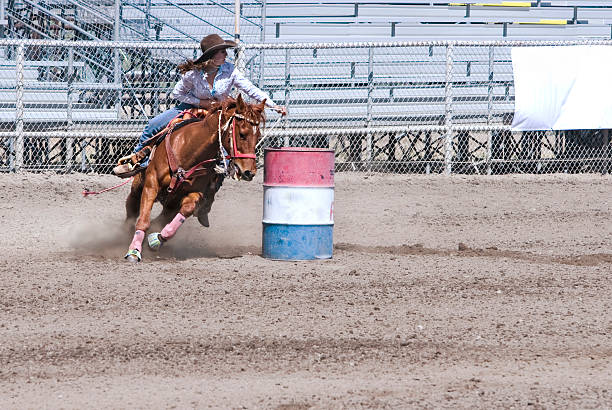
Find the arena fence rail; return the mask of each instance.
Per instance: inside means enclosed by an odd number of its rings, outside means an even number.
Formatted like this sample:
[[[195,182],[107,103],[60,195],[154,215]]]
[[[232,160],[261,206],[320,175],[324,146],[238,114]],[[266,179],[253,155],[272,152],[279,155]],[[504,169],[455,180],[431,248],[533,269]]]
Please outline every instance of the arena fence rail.
[[[591,130],[511,132],[510,125],[514,109],[514,88],[510,51],[512,47],[544,45],[612,44],[603,40],[558,41],[461,41],[358,43],[243,44],[236,54],[236,63],[254,83],[270,94],[277,103],[287,105],[290,115],[279,120],[276,113],[270,112],[260,149],[284,146],[327,147],[335,149],[337,171],[355,171],[397,173],[472,173],[476,174],[578,172],[610,173],[612,150],[608,130]],[[130,151],[148,119],[175,103],[170,94],[173,86],[178,79],[177,64],[200,53],[198,43],[31,40],[0,39],[0,171],[109,172],[118,158]]]

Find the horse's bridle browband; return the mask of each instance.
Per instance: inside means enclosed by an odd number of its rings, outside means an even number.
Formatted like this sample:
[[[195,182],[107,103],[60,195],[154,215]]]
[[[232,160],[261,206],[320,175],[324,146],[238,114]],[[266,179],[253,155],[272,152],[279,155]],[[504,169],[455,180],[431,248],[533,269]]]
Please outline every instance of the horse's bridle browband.
[[[240,120],[245,120],[251,124],[257,126],[260,124],[260,121],[256,121],[249,118],[247,118],[241,114],[236,113],[232,116],[235,118],[242,119]]]

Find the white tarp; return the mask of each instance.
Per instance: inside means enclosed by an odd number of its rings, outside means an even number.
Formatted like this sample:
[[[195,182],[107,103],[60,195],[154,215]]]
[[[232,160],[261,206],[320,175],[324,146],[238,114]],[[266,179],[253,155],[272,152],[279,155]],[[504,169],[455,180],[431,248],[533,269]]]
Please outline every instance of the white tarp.
[[[612,46],[590,46],[516,47],[512,49],[512,61],[514,73],[515,99],[515,111],[512,127],[515,131],[538,130],[592,129],[612,129]]]

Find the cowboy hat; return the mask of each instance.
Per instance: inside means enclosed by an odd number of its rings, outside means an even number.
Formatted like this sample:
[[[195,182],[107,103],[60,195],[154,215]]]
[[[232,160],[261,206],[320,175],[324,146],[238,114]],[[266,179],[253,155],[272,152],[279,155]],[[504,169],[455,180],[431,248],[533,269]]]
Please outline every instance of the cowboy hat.
[[[197,59],[194,63],[198,64],[212,58],[215,53],[219,50],[223,49],[236,47],[238,45],[233,41],[227,40],[223,40],[219,35],[215,34],[211,34],[201,39],[200,46],[203,54]]]

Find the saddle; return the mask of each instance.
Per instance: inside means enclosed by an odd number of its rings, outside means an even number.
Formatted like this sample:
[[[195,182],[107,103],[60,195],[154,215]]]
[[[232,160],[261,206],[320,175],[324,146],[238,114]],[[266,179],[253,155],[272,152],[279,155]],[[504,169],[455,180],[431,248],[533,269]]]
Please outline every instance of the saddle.
[[[200,108],[193,108],[182,112],[170,121],[166,127],[144,143],[147,144],[138,152],[119,158],[117,165],[113,169],[114,174],[122,178],[130,177],[139,173],[145,170],[147,166],[140,165],[148,158],[152,159],[155,149],[164,139],[170,132],[190,123],[203,120],[207,113],[207,110]]]

